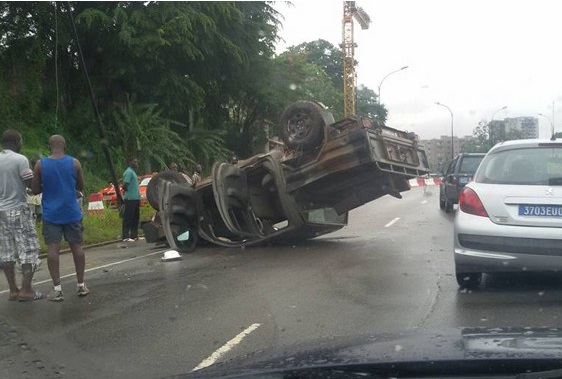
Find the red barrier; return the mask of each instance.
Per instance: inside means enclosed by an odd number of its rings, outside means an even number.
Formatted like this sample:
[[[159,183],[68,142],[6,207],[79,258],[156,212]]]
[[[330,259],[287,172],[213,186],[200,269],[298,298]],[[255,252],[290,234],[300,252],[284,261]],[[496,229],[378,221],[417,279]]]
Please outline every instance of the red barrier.
[[[89,202],[93,202],[102,201],[103,199],[103,195],[100,193],[92,193],[91,195],[90,193],[88,200]]]
[[[103,199],[103,195],[100,193],[94,193],[89,195],[88,200],[88,212],[91,213],[100,213],[104,211]]]
[[[440,185],[442,181],[441,178],[429,178],[417,177],[419,178],[411,179],[409,181],[410,187],[425,186],[431,186]]]

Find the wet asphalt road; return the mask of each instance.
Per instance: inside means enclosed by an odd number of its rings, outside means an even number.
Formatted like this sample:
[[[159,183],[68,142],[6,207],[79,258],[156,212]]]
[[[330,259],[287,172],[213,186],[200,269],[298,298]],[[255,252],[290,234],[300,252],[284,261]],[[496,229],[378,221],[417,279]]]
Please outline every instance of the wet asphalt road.
[[[459,291],[453,275],[452,246],[452,216],[439,211],[436,187],[426,196],[416,187],[400,200],[387,196],[351,212],[349,226],[335,233],[298,245],[238,249],[202,248],[176,262],[160,262],[163,249],[142,242],[114,244],[87,250],[87,282],[93,293],[85,298],[76,298],[71,255],[63,255],[61,273],[71,275],[62,281],[66,299],[62,304],[43,301],[31,303],[8,303],[5,280],[0,281],[0,373],[7,378],[156,378],[189,372],[200,364],[211,364],[214,352],[220,361],[270,347],[286,347],[326,337],[412,330],[437,331],[446,327],[485,326],[562,326],[559,318],[562,310],[562,279],[558,276],[535,275],[486,277],[484,288],[477,291]],[[50,287],[46,265],[35,275],[36,289],[47,292]]]

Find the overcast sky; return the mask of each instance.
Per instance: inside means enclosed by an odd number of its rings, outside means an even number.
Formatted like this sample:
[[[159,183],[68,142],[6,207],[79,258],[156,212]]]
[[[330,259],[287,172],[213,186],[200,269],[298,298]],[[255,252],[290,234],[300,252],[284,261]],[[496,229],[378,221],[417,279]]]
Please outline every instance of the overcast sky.
[[[495,112],[494,119],[525,116],[538,117],[541,137],[549,137],[550,121],[537,115],[542,112],[554,120],[556,131],[562,128],[562,96],[562,1],[530,0],[525,1],[481,0],[460,1],[454,0],[363,0],[355,3],[370,15],[372,22],[368,30],[363,30],[355,23],[355,35],[358,85],[364,84],[377,92],[382,78],[390,72],[406,65],[410,68],[388,76],[381,86],[381,99],[389,111],[388,126],[414,131],[424,139],[451,134],[451,116],[446,108],[434,104],[437,101],[447,105],[454,113],[454,133],[458,136],[470,135],[480,120],[489,120]],[[342,40],[343,1],[297,1],[291,7],[279,1],[275,6],[285,17],[281,34],[284,41],[278,45],[278,52],[282,52],[286,47],[323,38],[338,47]],[[495,113],[504,106],[508,108]]]

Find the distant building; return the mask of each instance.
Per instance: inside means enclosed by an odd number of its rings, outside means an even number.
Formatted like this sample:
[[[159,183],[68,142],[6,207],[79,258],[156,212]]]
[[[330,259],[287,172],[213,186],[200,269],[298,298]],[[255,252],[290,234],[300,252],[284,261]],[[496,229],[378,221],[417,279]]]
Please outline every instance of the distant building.
[[[505,127],[505,134],[511,134],[517,136],[518,134],[519,139],[534,138],[538,138],[539,134],[538,119],[534,117],[519,117],[515,118],[508,118],[504,119]]]
[[[490,122],[490,139],[495,143],[507,140],[518,139],[538,138],[539,134],[538,119],[534,117],[518,117],[516,118],[507,118],[503,120],[494,120]]]
[[[422,140],[423,145],[424,145],[431,172],[443,173],[444,169],[452,157],[460,153],[463,145],[468,137],[454,137],[451,141],[451,136],[441,136],[440,138],[427,140]],[[451,144],[453,144],[453,151],[452,153]]]
[[[518,117],[516,118],[507,118],[503,120],[492,120],[489,124],[489,137],[492,144],[510,139],[538,138],[539,134],[538,123],[538,119],[533,117]],[[466,142],[471,140],[473,136],[459,137],[454,137],[452,143],[451,136],[441,136],[440,138],[421,141],[424,145],[430,168],[432,172],[442,173],[445,169],[452,156],[451,145],[453,142],[453,156],[462,152]],[[470,149],[469,145],[465,145]]]

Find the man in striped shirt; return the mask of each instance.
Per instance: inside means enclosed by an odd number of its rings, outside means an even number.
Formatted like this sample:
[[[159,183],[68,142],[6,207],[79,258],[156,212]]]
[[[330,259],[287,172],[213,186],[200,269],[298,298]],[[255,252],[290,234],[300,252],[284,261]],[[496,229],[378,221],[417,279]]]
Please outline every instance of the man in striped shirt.
[[[27,203],[27,192],[26,187],[30,187],[33,176],[33,172],[30,168],[28,159],[19,153],[23,143],[21,134],[13,129],[7,129],[2,136],[2,145],[3,149],[0,153],[0,263],[6,276],[10,291],[8,300],[31,301],[44,298],[43,294],[32,289],[33,265],[37,262],[40,249],[32,213]],[[18,288],[15,277],[15,262],[18,257],[22,267],[22,287]]]

